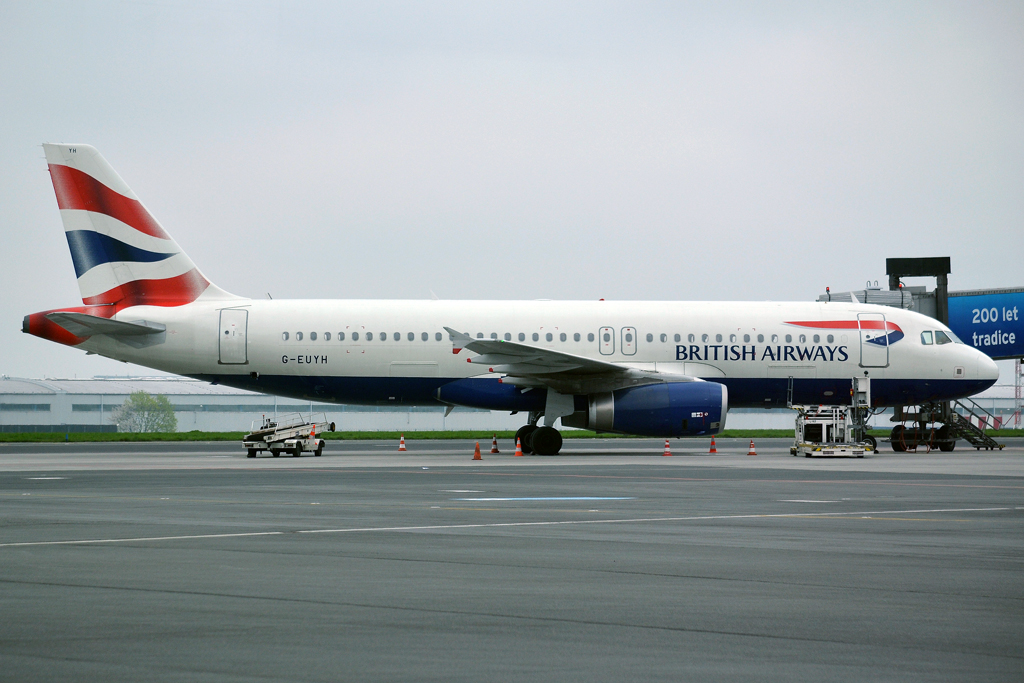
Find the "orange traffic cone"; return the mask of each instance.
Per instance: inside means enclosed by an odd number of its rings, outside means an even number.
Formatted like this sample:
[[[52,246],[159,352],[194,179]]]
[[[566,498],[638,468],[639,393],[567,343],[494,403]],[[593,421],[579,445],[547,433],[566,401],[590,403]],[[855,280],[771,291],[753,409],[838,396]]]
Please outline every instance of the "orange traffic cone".
[[[399,452],[403,452],[407,451],[406,445],[405,443],[404,434],[402,434],[400,438],[400,442],[398,450]]]
[[[479,442],[476,442],[473,460],[482,460],[479,444]]]
[[[519,438],[517,438],[516,443],[516,447],[514,457],[523,457],[523,451],[522,453],[521,443]]]
[[[718,452],[716,446],[716,442],[714,436],[712,438],[709,454],[717,454]]]
[[[757,456],[753,439],[751,439],[750,442],[749,450],[747,454],[749,456]]]
[[[665,445],[664,449],[663,456],[672,456],[672,454],[670,448],[670,443],[668,439],[665,440]]]
[[[496,439],[496,435],[495,433],[492,437],[492,442],[491,451],[489,451],[493,454],[498,454],[499,452],[497,443]]]

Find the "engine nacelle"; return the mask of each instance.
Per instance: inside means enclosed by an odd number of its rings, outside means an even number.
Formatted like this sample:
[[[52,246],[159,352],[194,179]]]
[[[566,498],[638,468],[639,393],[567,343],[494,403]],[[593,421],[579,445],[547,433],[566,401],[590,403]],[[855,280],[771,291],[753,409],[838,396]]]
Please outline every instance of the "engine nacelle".
[[[717,434],[724,429],[728,408],[728,390],[723,384],[705,381],[645,385],[589,396],[589,408],[586,418],[586,427],[598,431],[648,436],[667,437]],[[580,426],[582,416],[578,413],[568,419],[563,418],[563,425]]]

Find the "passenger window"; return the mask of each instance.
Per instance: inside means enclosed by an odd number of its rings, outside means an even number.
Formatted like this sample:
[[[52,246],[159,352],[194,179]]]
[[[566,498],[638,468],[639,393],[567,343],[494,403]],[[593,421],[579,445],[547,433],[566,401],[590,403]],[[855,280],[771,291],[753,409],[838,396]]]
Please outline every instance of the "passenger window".
[[[792,341],[792,335],[788,334],[786,336],[785,334],[785,339],[786,343],[791,343]]]
[[[759,343],[763,343],[764,341],[764,336],[763,334],[759,334],[758,336],[757,334],[757,340]]]
[[[695,340],[695,335],[693,334],[689,334],[688,337],[688,342],[694,342]]]
[[[923,345],[933,345],[932,331],[925,331],[921,333],[921,341]]]
[[[828,344],[832,344],[834,341],[834,335],[829,334],[826,339]]]
[[[316,341],[317,337],[317,333],[315,332],[311,332],[310,335],[310,340],[312,341]]]
[[[592,333],[588,333],[588,340],[589,342],[593,342],[595,339],[595,335]]]
[[[778,335],[774,334],[772,335],[771,336],[771,341],[772,343],[776,343],[780,340],[779,339]]]
[[[581,340],[581,336],[580,333],[574,333],[573,338],[575,342],[579,342]]]
[[[820,335],[816,334],[814,335],[813,336],[813,342],[816,343],[820,343]]]
[[[646,336],[646,341],[649,343],[653,342],[653,334],[649,333]]]
[[[506,332],[504,335],[504,340],[509,341],[511,341],[512,336],[511,333]]]
[[[679,342],[681,341],[681,335],[677,333],[677,334],[674,335],[674,341],[678,343]]]
[[[806,343],[806,336],[802,334],[800,335],[799,336],[799,343]]]
[[[716,334],[716,336],[715,338],[717,342],[722,342],[723,338],[721,334]]]
[[[387,340],[387,333],[380,333],[380,335],[379,336],[381,341],[383,342]]]
[[[735,343],[737,340],[737,335],[731,333],[729,339],[730,343]]]
[[[938,330],[935,333],[935,343],[938,345],[942,345],[952,343],[952,340],[944,331]]]
[[[373,333],[371,332],[367,332],[366,335],[366,340],[368,341],[372,341],[373,339]],[[355,337],[357,333],[353,333]]]
[[[560,333],[560,340],[561,342],[565,342],[567,340],[567,336],[566,333],[562,332],[564,333]]]
[[[546,339],[546,341],[551,342],[553,339],[553,334],[551,333],[546,333],[545,337]]]
[[[296,333],[296,339],[297,341],[301,341],[303,338],[303,334],[301,331]]]
[[[326,332],[325,331],[324,336],[325,341],[330,341],[331,339],[331,334],[330,332]]]
[[[490,334],[490,338],[496,340],[498,339],[498,335],[495,331]]]
[[[483,339],[484,337],[483,333],[482,332],[478,332],[476,336],[479,339]]]
[[[702,334],[701,338],[704,343],[705,341],[705,343],[709,341],[709,335],[707,334]]]
[[[611,341],[611,337],[609,333],[608,334],[607,332],[603,334],[603,340],[606,344],[607,343]]]
[[[625,335],[625,340],[628,344],[629,343],[633,342],[633,336],[630,332]]]
[[[356,343],[359,339],[359,332],[352,332],[352,341]],[[372,332],[367,335],[371,338],[372,338]]]
[[[667,342],[668,338],[668,335],[663,333],[660,336],[660,340],[662,343]]]
[[[526,337],[525,333],[518,333],[518,340],[521,342],[525,341]]]
[[[339,332],[337,336],[339,342],[346,340],[345,339],[345,333],[343,332]]]
[[[429,336],[427,332],[422,332],[421,335],[421,339],[423,342],[427,342],[429,338]]]
[[[282,333],[282,340],[284,341],[288,341],[289,337],[289,333],[286,331]]]
[[[539,334],[535,332],[535,333],[532,334],[532,341],[536,342],[539,341]]]
[[[436,333],[435,334],[435,340],[439,342],[442,341],[442,333],[438,332]]]
[[[407,332],[407,340],[411,342],[415,340],[415,333],[411,332]]]
[[[744,334],[743,339],[744,343],[746,343],[750,342],[750,335],[748,334]]]

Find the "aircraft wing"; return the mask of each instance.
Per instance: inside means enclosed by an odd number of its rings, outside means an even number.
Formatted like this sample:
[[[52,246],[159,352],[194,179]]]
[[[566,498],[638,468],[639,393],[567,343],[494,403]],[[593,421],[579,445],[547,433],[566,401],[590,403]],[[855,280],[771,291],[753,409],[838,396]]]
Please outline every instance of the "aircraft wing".
[[[56,312],[46,315],[46,318],[78,337],[87,337],[95,335],[126,336],[136,336],[157,334],[166,330],[164,325],[147,321],[126,322],[104,318],[76,312]]]
[[[475,338],[445,326],[453,341],[453,351],[457,353],[464,348],[478,355],[466,359],[470,364],[487,366],[488,371],[508,375],[501,380],[519,386],[546,386],[565,394],[584,394],[655,383],[703,381],[691,376],[640,369],[556,350],[503,340]]]

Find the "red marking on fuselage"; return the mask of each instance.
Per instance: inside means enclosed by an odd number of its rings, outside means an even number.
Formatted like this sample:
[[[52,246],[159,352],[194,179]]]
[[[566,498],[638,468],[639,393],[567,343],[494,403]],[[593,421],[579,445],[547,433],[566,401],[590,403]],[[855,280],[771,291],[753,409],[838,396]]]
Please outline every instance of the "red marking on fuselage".
[[[838,329],[855,330],[860,329],[879,330],[902,331],[898,325],[892,322],[886,321],[883,326],[883,321],[875,320],[851,321],[787,321],[785,324],[809,328],[826,329]]]

